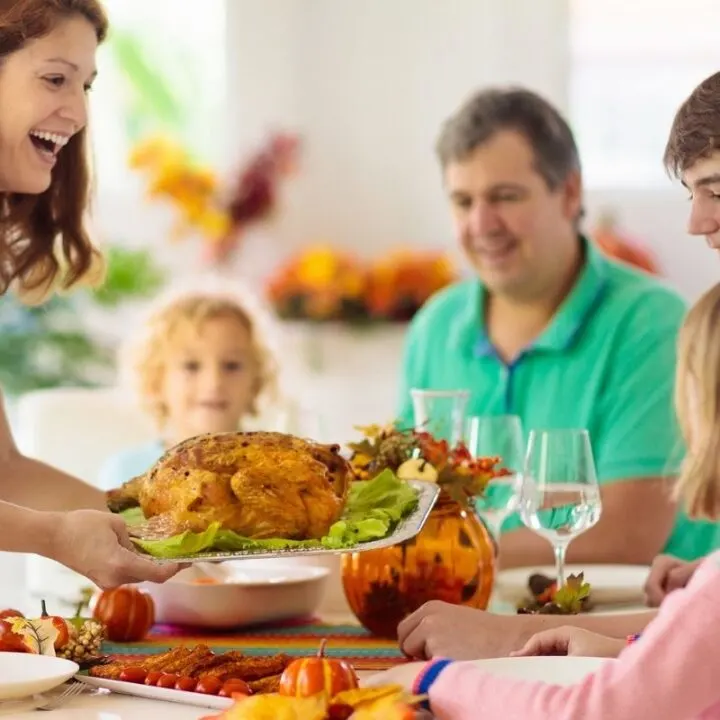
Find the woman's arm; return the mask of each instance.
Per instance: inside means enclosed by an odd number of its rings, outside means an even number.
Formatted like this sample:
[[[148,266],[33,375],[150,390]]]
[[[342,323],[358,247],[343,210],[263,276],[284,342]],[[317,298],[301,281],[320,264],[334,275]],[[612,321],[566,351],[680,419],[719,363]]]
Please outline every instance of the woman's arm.
[[[114,587],[121,584],[145,581],[164,582],[178,571],[178,565],[158,565],[151,560],[136,553],[128,536],[124,521],[119,516],[93,510],[79,510],[68,512],[42,512],[0,501],[0,550],[13,552],[34,553],[56,561],[82,574],[101,587]]]
[[[675,592],[665,601],[656,619],[646,630],[640,640],[625,650],[617,660],[610,660],[599,670],[577,685],[566,687],[496,677],[469,663],[453,663],[443,667],[429,688],[431,707],[438,720],[476,720],[479,707],[485,720],[503,720],[508,717],[529,718],[536,720],[605,720],[612,718],[652,717],[656,720],[683,720],[697,716],[720,700],[716,669],[720,664],[720,605],[717,601],[720,591],[720,566],[716,555],[710,558],[687,589]]]
[[[1,394],[0,396],[0,500],[40,510],[70,510],[84,508],[106,510],[105,497],[103,492],[80,480],[38,461],[25,457],[19,452],[12,436]]]

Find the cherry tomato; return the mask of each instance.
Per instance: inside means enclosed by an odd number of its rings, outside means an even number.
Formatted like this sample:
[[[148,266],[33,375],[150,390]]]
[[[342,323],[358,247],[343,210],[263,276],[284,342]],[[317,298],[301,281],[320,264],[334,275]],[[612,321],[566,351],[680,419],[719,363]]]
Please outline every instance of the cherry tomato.
[[[196,688],[197,682],[194,678],[186,676],[179,677],[175,686],[175,689],[190,692],[194,692]]]
[[[157,687],[163,688],[174,689],[176,684],[178,680],[178,676],[175,674],[163,674],[157,682]]]
[[[213,695],[217,695],[222,687],[223,684],[221,680],[213,676],[202,677],[198,682],[195,691],[202,694]]]
[[[144,683],[148,674],[142,667],[129,667],[122,670],[119,677],[120,681],[135,683]]]
[[[223,697],[231,697],[235,694],[245,695],[249,695],[253,694],[246,682],[240,679],[233,678],[226,681],[222,686],[218,694]]]
[[[150,671],[147,676],[144,682],[145,685],[156,686],[159,680],[163,674],[161,671]]]

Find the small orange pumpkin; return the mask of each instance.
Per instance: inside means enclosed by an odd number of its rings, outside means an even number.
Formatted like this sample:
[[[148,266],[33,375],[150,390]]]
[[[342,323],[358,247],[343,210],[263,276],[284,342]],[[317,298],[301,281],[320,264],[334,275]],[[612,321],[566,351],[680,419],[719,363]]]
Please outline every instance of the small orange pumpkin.
[[[116,642],[129,642],[141,640],[146,636],[154,624],[155,614],[154,601],[149,594],[132,586],[122,586],[103,591],[97,596],[93,611],[93,618],[105,625],[105,636],[108,640]]]
[[[340,692],[358,688],[358,679],[353,667],[345,661],[337,659],[325,657],[325,648],[328,642],[323,639],[316,657],[296,659],[286,668],[281,677],[279,691],[281,695],[299,697],[308,697],[322,693],[326,693],[328,697],[333,697]]]

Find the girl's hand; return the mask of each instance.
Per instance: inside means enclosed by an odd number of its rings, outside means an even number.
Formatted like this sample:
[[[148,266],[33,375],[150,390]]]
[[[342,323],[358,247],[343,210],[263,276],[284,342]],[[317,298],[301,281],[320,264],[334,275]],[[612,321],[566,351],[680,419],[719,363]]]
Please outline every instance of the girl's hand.
[[[616,658],[626,646],[626,641],[597,634],[577,627],[566,626],[551,629],[536,634],[529,639],[523,648],[510,654],[513,657],[548,655],[559,655]]]

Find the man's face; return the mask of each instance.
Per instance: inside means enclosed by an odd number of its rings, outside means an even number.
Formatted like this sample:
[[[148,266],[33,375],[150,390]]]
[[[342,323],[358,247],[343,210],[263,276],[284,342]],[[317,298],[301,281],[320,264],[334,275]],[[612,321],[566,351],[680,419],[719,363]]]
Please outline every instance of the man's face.
[[[524,136],[514,131],[500,131],[463,161],[450,162],[445,169],[445,183],[451,202],[457,237],[483,283],[491,292],[520,297],[532,296],[542,292],[554,276],[553,267],[564,264],[563,259],[574,252],[576,240],[574,224],[581,208],[581,185],[579,176],[574,175],[552,190],[536,168],[536,158],[531,146]]]
[[[720,251],[720,151],[716,151],[706,158],[701,158],[683,173],[682,181],[691,193],[691,208],[688,229],[689,234],[704,236],[709,247]]]

